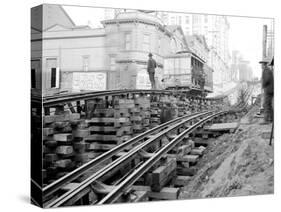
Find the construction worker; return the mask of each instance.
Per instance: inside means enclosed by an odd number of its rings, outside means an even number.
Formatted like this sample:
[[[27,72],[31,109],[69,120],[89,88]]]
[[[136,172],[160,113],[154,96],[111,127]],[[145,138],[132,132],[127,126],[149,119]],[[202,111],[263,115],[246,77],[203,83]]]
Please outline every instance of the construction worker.
[[[273,107],[272,103],[274,91],[274,85],[273,72],[269,67],[268,61],[264,60],[263,60],[259,62],[262,66],[262,87],[264,90],[264,120],[263,124],[265,124],[269,123],[273,121]]]
[[[147,69],[149,76],[149,78],[151,83],[151,87],[152,89],[156,89],[155,82],[155,68],[157,67],[157,63],[156,62],[152,57],[153,56],[152,53],[149,53],[148,57],[149,56],[147,67]]]

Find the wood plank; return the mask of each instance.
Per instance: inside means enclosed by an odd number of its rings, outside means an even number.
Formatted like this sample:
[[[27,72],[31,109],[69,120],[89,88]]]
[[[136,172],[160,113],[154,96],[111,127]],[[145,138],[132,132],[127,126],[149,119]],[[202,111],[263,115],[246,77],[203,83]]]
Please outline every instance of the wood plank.
[[[76,153],[75,156],[74,160],[77,162],[82,162],[83,163],[88,162],[90,158],[89,159],[89,154],[87,153]]]
[[[113,148],[117,146],[116,144],[102,144],[98,143],[94,142],[96,143],[91,143],[89,149],[90,150],[108,150]]]
[[[75,142],[73,145],[74,150],[80,153],[84,152],[89,149],[90,145],[90,144],[83,141],[84,142]]]
[[[174,184],[176,186],[183,186],[187,185],[190,180],[191,180],[191,176],[177,176]]]
[[[63,160],[59,160],[55,162],[55,167],[62,168],[67,168],[71,166],[72,165],[72,161],[69,159],[61,159]]]
[[[199,156],[197,155],[185,155],[184,157],[183,155],[183,160],[187,162],[191,162],[194,163],[198,161],[199,160]]]
[[[58,158],[57,154],[51,153],[47,154],[44,156],[44,158],[45,160],[50,163],[53,163],[58,160]]]
[[[48,136],[53,134],[54,132],[53,128],[43,128],[43,136]]]
[[[192,149],[190,153],[192,155],[201,155],[199,156],[203,155],[204,152],[206,148],[202,146],[200,146],[200,147]]]
[[[100,117],[94,117],[96,118],[92,118],[88,120],[86,120],[86,123],[117,123],[115,122],[121,123],[125,123],[130,121],[129,118],[125,117],[116,118]]]
[[[120,136],[112,135],[105,135],[97,134],[94,134],[90,135],[88,137],[84,138],[84,140],[90,142],[91,140],[94,141],[115,141],[117,143],[125,141],[131,138],[131,136],[129,135]]]
[[[233,130],[237,128],[238,126],[238,122],[233,122],[229,123],[220,123],[212,124],[212,125],[205,128],[206,129],[210,131],[220,131]]]
[[[187,176],[191,176],[195,175],[195,174],[197,170],[197,168],[193,167],[188,168],[186,167],[177,167],[177,174],[180,175]]]
[[[178,199],[178,197],[180,190],[179,188],[174,188],[166,187],[162,188],[160,192],[153,192],[149,186],[133,186],[132,189],[138,191],[146,191],[148,192],[148,196],[151,198],[162,200],[174,200]]]
[[[55,134],[53,135],[53,139],[57,141],[71,141],[73,138],[72,134],[68,133],[58,133],[60,134]]]
[[[73,147],[71,146],[58,146],[56,149],[56,153],[62,155],[71,155],[73,152]]]
[[[73,137],[77,137],[82,138],[86,137],[90,135],[90,130],[88,129],[77,129],[72,131]]]
[[[91,131],[98,132],[115,132],[119,129],[118,128],[111,126],[113,127],[109,126],[93,126],[89,127],[90,132]]]
[[[175,158],[167,158],[167,162],[163,165],[154,170],[151,175],[152,181],[151,187],[152,191],[160,191],[171,178],[171,173],[176,170],[177,163]]]
[[[131,202],[142,202],[147,201],[148,197],[148,192],[146,191],[134,191],[130,198]]]
[[[44,116],[43,119],[44,123],[46,124],[54,122],[58,122],[71,121],[80,119],[80,114],[78,113],[71,113],[73,114],[68,114],[52,115]]]

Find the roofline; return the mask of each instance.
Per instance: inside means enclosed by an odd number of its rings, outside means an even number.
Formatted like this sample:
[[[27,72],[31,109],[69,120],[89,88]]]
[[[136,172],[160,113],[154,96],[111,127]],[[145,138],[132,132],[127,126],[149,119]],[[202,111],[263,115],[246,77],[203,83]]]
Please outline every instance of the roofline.
[[[109,24],[118,24],[132,22],[141,23],[151,25],[153,25],[157,27],[166,34],[171,37],[172,37],[172,34],[166,27],[159,23],[155,21],[149,20],[141,19],[137,17],[134,17],[130,18],[114,19],[104,20],[100,22],[104,25]]]
[[[65,10],[62,5],[59,5],[59,6],[62,11],[67,17],[74,26],[76,26],[75,22],[74,22],[67,12]]]

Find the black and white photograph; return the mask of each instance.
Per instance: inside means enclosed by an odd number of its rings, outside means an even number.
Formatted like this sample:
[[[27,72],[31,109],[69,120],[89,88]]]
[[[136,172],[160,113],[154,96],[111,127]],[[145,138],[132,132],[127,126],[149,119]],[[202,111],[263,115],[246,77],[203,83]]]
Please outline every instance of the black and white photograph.
[[[275,21],[273,17],[259,17],[217,14],[183,12],[148,9],[83,6],[81,1],[81,5],[43,4],[30,8],[30,54],[31,120],[31,203],[44,208],[53,208],[71,206],[83,206],[96,207],[97,205],[175,200],[180,200],[274,194],[274,81]]]

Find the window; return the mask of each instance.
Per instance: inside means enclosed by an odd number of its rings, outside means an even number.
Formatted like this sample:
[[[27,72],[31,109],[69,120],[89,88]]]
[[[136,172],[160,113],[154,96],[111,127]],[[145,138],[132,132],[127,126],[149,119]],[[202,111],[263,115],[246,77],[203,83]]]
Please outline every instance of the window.
[[[57,87],[56,86],[56,75],[57,77],[56,70],[57,72],[56,68],[51,68],[51,88]]]
[[[150,51],[150,35],[148,34],[144,34],[143,39],[143,51]]]
[[[57,66],[57,59],[55,58],[47,58],[46,63],[47,67],[48,79],[48,84],[50,87],[48,88],[59,88],[59,77],[60,79],[59,68]]]
[[[36,88],[36,69],[31,69],[31,88]]]
[[[131,34],[130,33],[126,33],[125,36],[125,50],[130,50],[131,48]]]
[[[89,69],[89,60],[90,56],[86,55],[87,56],[82,56],[83,64],[83,71],[88,71]]]
[[[199,17],[199,15],[194,15],[193,20],[193,24],[198,24],[200,22]]]
[[[189,24],[189,16],[186,16],[185,19],[185,23],[188,24]]]

